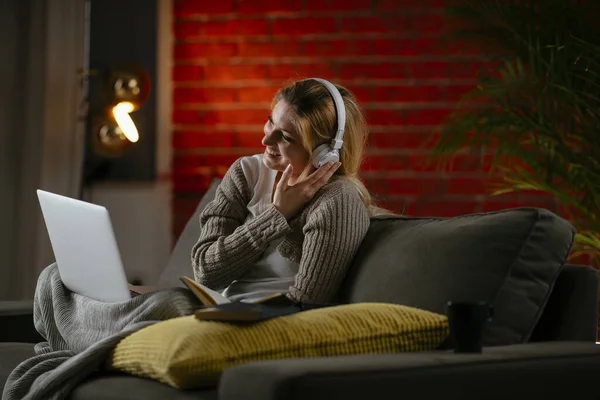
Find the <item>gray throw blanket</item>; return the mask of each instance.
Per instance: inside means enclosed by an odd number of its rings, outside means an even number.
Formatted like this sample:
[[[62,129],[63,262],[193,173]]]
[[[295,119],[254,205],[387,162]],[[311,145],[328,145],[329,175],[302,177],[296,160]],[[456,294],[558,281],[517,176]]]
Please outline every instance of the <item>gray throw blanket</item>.
[[[13,370],[6,383],[2,396],[2,400],[64,399],[83,380],[92,373],[102,368],[112,350],[121,339],[141,328],[160,321],[189,314],[201,304],[187,289],[179,288],[164,290],[137,296],[127,301],[116,303],[99,302],[71,292],[65,288],[60,278],[56,264],[52,264],[41,273],[38,279],[34,301],[33,315],[35,328],[47,341],[35,345],[35,356],[24,361]]]

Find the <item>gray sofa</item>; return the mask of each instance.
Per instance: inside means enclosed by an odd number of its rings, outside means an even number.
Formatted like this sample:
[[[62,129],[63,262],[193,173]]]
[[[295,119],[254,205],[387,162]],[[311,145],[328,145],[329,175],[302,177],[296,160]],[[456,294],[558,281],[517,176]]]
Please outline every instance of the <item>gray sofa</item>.
[[[454,354],[450,339],[437,351],[429,352],[279,360],[249,363],[225,370],[217,388],[188,391],[180,391],[152,380],[101,371],[80,384],[72,394],[71,399],[271,399],[332,399],[359,400],[388,397],[393,393],[403,399],[507,399],[600,398],[600,387],[595,383],[600,366],[600,346],[595,345],[598,307],[599,273],[588,266],[564,265],[573,240],[574,230],[568,222],[543,209],[523,208],[490,213],[475,214],[454,218],[411,218],[388,216],[373,218],[370,229],[358,252],[340,294],[342,303],[371,301],[397,303],[443,313],[448,300],[487,301],[494,307],[495,315],[484,333],[484,351],[480,354]],[[31,304],[17,302],[0,305],[0,388],[12,369],[20,362],[34,354],[32,343],[39,339],[32,325]],[[179,275],[189,273],[186,253],[198,229],[193,219],[175,247],[172,261],[161,278],[164,284],[170,280],[175,284]]]

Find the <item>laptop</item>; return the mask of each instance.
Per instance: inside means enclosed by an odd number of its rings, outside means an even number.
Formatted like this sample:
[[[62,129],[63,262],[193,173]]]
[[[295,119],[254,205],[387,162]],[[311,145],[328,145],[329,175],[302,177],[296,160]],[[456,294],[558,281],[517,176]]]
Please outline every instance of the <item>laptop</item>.
[[[60,276],[65,286],[71,291],[98,301],[107,302],[115,302],[126,301],[132,297],[118,247],[109,213],[105,207],[67,197],[41,190],[36,190]]]

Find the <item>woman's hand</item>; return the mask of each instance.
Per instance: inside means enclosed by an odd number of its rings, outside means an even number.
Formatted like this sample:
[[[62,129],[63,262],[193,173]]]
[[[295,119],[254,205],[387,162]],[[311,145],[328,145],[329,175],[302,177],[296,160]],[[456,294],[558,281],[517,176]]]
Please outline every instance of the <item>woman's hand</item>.
[[[276,187],[272,202],[288,221],[306,205],[311,200],[318,190],[326,184],[342,163],[337,162],[335,163],[327,163],[311,173],[306,179],[297,182],[293,185],[289,185],[289,180],[293,174],[293,169],[290,164],[284,171]]]

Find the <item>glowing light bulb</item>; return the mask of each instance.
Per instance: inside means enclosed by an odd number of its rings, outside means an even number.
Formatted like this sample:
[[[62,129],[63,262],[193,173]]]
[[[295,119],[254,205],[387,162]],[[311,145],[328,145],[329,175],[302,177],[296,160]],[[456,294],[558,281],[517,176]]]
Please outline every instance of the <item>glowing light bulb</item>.
[[[129,141],[134,143],[139,140],[139,134],[135,125],[129,114],[134,110],[134,105],[129,102],[121,102],[112,108],[112,112],[115,120],[123,132],[125,136]]]

